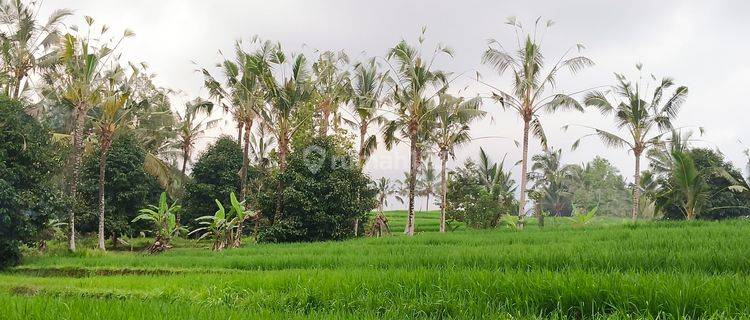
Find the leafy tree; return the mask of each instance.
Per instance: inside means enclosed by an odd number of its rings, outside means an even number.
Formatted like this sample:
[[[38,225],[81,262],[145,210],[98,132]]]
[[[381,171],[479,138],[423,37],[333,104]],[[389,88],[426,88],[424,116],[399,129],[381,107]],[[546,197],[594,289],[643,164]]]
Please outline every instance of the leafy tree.
[[[191,173],[191,180],[186,187],[186,192],[183,204],[185,208],[181,214],[183,219],[192,227],[196,227],[194,219],[215,211],[214,200],[219,199],[225,201],[229,198],[231,193],[238,193],[240,186],[240,178],[238,174],[241,168],[243,159],[242,149],[232,138],[225,136],[220,138],[203,152],[196,161]],[[225,207],[229,207],[230,203],[223,203]]]
[[[97,206],[98,181],[103,181],[107,191],[104,195],[105,210],[104,229],[113,241],[112,245],[117,245],[117,239],[124,235],[132,236],[146,226],[130,223],[135,217],[140,209],[158,200],[157,196],[162,190],[155,178],[147,173],[144,169],[145,153],[134,133],[125,131],[117,135],[112,142],[106,162],[107,169],[103,178],[100,180],[99,146],[84,158],[82,172],[81,187],[81,198],[87,210],[78,214],[79,232],[96,232],[99,215],[95,214]]]
[[[355,219],[365,219],[367,215],[376,205],[375,197],[377,192],[368,176],[363,174],[354,157],[351,149],[336,136],[314,137],[306,148],[298,148],[290,155],[288,170],[268,177],[271,181],[259,196],[259,207],[264,217],[270,217],[275,209],[276,191],[272,180],[281,179],[286,187],[284,191],[285,204],[282,220],[276,220],[271,224],[266,224],[259,235],[259,241],[272,242],[319,241],[344,239],[352,236],[350,223]]]
[[[598,156],[584,165],[577,174],[577,180],[573,188],[572,200],[575,207],[589,209],[596,207],[597,211],[600,215],[611,215],[623,216],[622,208],[626,208],[630,206],[630,195],[627,189],[624,179],[620,174],[619,170],[607,160]]]
[[[513,212],[517,207],[517,203],[514,197],[515,188],[515,181],[510,178],[510,170],[504,170],[504,160],[496,163],[491,161],[484,150],[480,148],[479,164],[470,159],[465,162],[463,166],[451,171],[448,178],[447,188],[446,215],[447,219],[464,222],[471,228],[492,228],[496,227],[502,216]]]
[[[416,192],[417,178],[423,151],[427,143],[428,129],[432,120],[430,116],[436,106],[433,97],[447,89],[448,80],[446,73],[433,69],[432,61],[440,54],[452,55],[451,49],[439,46],[431,58],[423,58],[419,49],[410,46],[406,41],[402,41],[388,51],[388,59],[393,61],[394,67],[395,88],[392,92],[391,97],[393,104],[395,119],[388,120],[383,130],[385,145],[389,150],[402,139],[408,140],[410,147],[410,159],[409,178],[407,182],[408,190],[408,214],[405,233],[411,237],[414,233],[414,208]],[[420,45],[424,38],[420,37]]]
[[[502,108],[514,110],[523,121],[523,131],[521,168],[520,195],[518,206],[519,226],[523,225],[523,220],[526,213],[525,207],[526,203],[529,137],[530,133],[540,140],[543,147],[547,149],[547,142],[539,116],[542,110],[553,112],[562,108],[583,111],[582,106],[569,95],[561,93],[549,93],[555,90],[557,76],[560,71],[566,69],[572,73],[576,73],[586,67],[593,65],[591,60],[583,56],[570,57],[571,48],[549,68],[545,72],[544,63],[544,57],[541,51],[541,43],[544,36],[537,37],[537,28],[539,24],[539,18],[535,24],[533,34],[526,33],[520,23],[512,16],[506,23],[514,27],[516,34],[518,47],[515,52],[508,51],[495,40],[490,40],[488,46],[482,57],[483,63],[490,65],[501,75],[507,72],[511,73],[513,81],[513,89],[508,92],[492,87],[494,91],[492,97],[501,104]],[[549,27],[554,23],[547,21],[545,27]],[[583,46],[578,44],[576,48],[580,52]],[[523,39],[517,36],[523,34]]]
[[[20,253],[18,248],[21,243],[30,243],[38,237],[37,232],[42,229],[46,222],[62,210],[65,203],[59,193],[55,190],[50,182],[53,170],[61,163],[54,153],[49,132],[30,116],[24,112],[24,108],[21,104],[7,100],[0,100],[0,269],[20,262]]]
[[[654,90],[649,102],[645,96],[647,88],[642,86],[640,82],[633,83],[627,80],[624,75],[616,74],[617,84],[611,92],[621,101],[610,102],[604,92],[598,91],[592,91],[585,96],[585,104],[596,108],[604,115],[613,114],[617,128],[625,131],[626,135],[621,136],[602,129],[592,128],[595,132],[589,135],[599,137],[604,144],[610,147],[626,148],[633,153],[635,160],[634,180],[632,198],[632,217],[633,223],[637,221],[639,211],[641,170],[640,166],[641,156],[651,148],[659,144],[662,137],[665,133],[672,129],[672,122],[676,117],[681,106],[687,98],[688,88],[684,86],[677,87],[670,95],[667,91],[675,84],[671,78],[663,78],[661,82]],[[574,147],[578,146],[579,141],[574,142]],[[637,65],[639,72],[642,65]]]

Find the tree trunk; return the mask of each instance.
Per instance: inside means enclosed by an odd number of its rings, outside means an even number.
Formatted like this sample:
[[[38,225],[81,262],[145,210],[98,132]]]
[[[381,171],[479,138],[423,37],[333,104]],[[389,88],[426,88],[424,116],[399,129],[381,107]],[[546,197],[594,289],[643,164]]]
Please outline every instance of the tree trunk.
[[[245,124],[244,138],[243,145],[243,161],[240,173],[241,191],[240,189],[239,201],[241,202],[246,199],[247,187],[247,176],[249,164],[249,146],[251,130],[253,123],[252,119]]]
[[[444,233],[446,232],[446,216],[447,194],[447,181],[446,177],[447,163],[447,152],[443,150],[440,155],[441,159],[441,197],[440,212],[440,221],[439,232]]]
[[[276,206],[275,210],[274,223],[282,218],[283,204],[283,195],[284,187],[282,179],[282,175],[284,174],[286,167],[286,159],[288,144],[288,139],[284,133],[281,138],[279,142],[279,161],[280,175],[277,184]]]
[[[237,129],[238,130],[237,135],[237,141],[238,145],[242,145],[242,141],[243,129],[244,125],[242,122],[238,122]]]
[[[640,192],[640,159],[641,153],[637,151],[634,152],[635,156],[635,169],[634,178],[633,195],[632,199],[633,203],[632,210],[632,222],[635,223],[637,222],[639,210]]]
[[[521,173],[520,191],[519,200],[518,217],[519,215],[519,227],[522,228],[525,215],[526,194],[527,180],[527,173],[528,151],[529,142],[530,119],[524,119],[522,154]]]
[[[184,178],[186,171],[186,167],[187,163],[189,160],[189,153],[187,150],[183,150],[183,162],[181,168],[181,173]]]
[[[101,152],[99,162],[98,198],[99,204],[98,239],[98,248],[103,251],[106,251],[105,244],[104,224],[105,216],[105,184],[106,164],[110,143],[110,137],[105,133],[102,137],[100,144]]]
[[[73,133],[73,165],[70,186],[70,196],[73,202],[69,209],[69,219],[68,223],[69,229],[68,249],[73,252],[76,251],[75,232],[75,210],[77,198],[77,186],[80,174],[83,137],[83,132],[86,115],[86,108],[82,105],[77,105],[75,112],[75,125]]]
[[[414,217],[415,193],[416,175],[418,168],[418,155],[417,136],[416,129],[412,127],[410,134],[410,168],[408,186],[408,214],[405,233],[410,236],[414,236],[415,215]]]
[[[325,103],[322,112],[322,118],[320,124],[319,131],[319,135],[322,137],[326,137],[328,132],[330,112],[328,103]]]

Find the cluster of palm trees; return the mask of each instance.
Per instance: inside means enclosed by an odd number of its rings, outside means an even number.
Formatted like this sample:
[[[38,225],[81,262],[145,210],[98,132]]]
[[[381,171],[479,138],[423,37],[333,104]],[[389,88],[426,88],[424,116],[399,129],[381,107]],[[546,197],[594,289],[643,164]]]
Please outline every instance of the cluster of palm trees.
[[[82,28],[64,26],[62,21],[72,14],[66,10],[55,11],[43,25],[37,19],[38,6],[16,0],[3,2],[0,8],[0,21],[9,31],[2,34],[1,90],[13,99],[40,100],[28,111],[42,117],[50,113],[63,114],[70,123],[58,136],[71,142],[71,169],[67,182],[70,196],[76,200],[82,156],[93,141],[100,154],[99,205],[99,247],[104,250],[104,182],[108,151],[114,136],[121,130],[136,131],[147,151],[145,169],[155,175],[172,198],[179,199],[198,140],[211,123],[205,120],[214,109],[221,108],[232,115],[243,154],[238,202],[244,203],[250,191],[247,175],[250,165],[275,166],[283,174],[294,139],[298,135],[345,135],[351,130],[358,138],[356,149],[359,165],[363,167],[380,143],[389,150],[400,143],[408,144],[410,163],[403,194],[409,208],[405,234],[413,235],[415,230],[415,196],[440,195],[440,231],[445,232],[445,217],[448,163],[459,146],[471,141],[470,125],[485,115],[480,97],[464,98],[449,94],[451,84],[458,76],[436,68],[436,60],[453,57],[451,49],[440,45],[426,55],[424,51],[424,29],[416,46],[402,40],[387,51],[386,56],[354,62],[343,52],[324,51],[311,64],[304,54],[286,52],[280,44],[255,37],[246,42],[236,41],[231,58],[223,56],[214,68],[199,68],[210,97],[190,101],[182,112],[174,112],[169,103],[170,90],[155,86],[145,64],[122,63],[121,56],[123,40],[134,35],[129,30],[113,38],[107,26],[96,24],[93,18],[86,17]],[[584,47],[575,45],[551,64],[546,64],[541,49],[544,30],[553,24],[537,22],[528,34],[517,20],[508,19],[517,36],[516,50],[508,50],[495,40],[489,42],[481,60],[500,74],[510,76],[513,84],[506,90],[477,78],[478,82],[491,88],[491,99],[520,116],[523,130],[518,216],[521,222],[526,215],[527,183],[529,179],[529,145],[531,136],[538,139],[545,150],[549,150],[541,121],[542,113],[571,109],[582,111],[585,106],[597,107],[603,114],[614,113],[618,128],[628,133],[627,138],[596,128],[594,134],[611,146],[627,146],[636,158],[635,186],[639,185],[640,157],[669,130],[688,89],[680,86],[671,95],[666,92],[674,83],[666,78],[655,91],[650,101],[643,100],[644,89],[618,75],[618,84],[612,91],[621,101],[607,100],[607,92],[589,91],[581,103],[573,97],[585,91],[566,94],[556,89],[557,76],[562,72],[576,73],[594,62],[578,54]],[[435,154],[440,164],[439,183],[419,183],[418,172],[437,178],[430,159]],[[283,181],[278,180],[276,209],[271,221],[282,219],[284,211]],[[70,250],[75,250],[75,214],[71,207],[68,221]],[[636,186],[633,193],[633,218],[638,210],[639,190]],[[380,181],[384,186],[380,203],[391,194],[389,181]]]

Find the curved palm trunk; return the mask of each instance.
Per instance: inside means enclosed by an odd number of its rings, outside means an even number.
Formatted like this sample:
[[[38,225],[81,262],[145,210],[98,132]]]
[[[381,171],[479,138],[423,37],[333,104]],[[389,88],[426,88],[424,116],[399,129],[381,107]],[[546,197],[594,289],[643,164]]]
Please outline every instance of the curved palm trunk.
[[[440,221],[439,232],[443,233],[446,232],[446,221],[447,187],[446,171],[447,161],[447,152],[442,151],[440,156],[441,158],[441,190],[440,217]]]
[[[528,152],[528,145],[530,125],[530,119],[528,120],[524,120],[523,137],[522,161],[521,166],[521,174],[520,191],[518,212],[519,220],[519,227],[522,228],[525,215],[526,194],[527,182],[527,174]]]
[[[76,106],[75,125],[73,133],[73,163],[72,174],[70,184],[70,195],[73,202],[69,209],[69,219],[68,223],[69,227],[68,249],[73,252],[76,250],[75,233],[75,202],[77,199],[77,185],[79,180],[81,163],[82,159],[81,154],[82,152],[83,128],[85,121],[85,107],[81,105]]]
[[[419,166],[417,139],[416,134],[416,130],[412,129],[410,140],[410,169],[408,187],[408,215],[405,229],[405,233],[410,236],[414,235],[415,214],[414,210],[415,200],[415,194],[416,174]]]
[[[105,185],[106,163],[108,156],[108,152],[111,145],[111,138],[105,134],[100,142],[101,148],[101,152],[99,162],[98,196],[99,205],[98,238],[98,248],[103,251],[106,251],[105,244],[104,224],[105,220]]]
[[[640,179],[641,181],[640,172],[640,156],[642,155],[638,151],[635,155],[635,166],[634,181],[632,201],[633,202],[632,211],[632,222],[635,223],[637,222],[639,210],[640,192]]]

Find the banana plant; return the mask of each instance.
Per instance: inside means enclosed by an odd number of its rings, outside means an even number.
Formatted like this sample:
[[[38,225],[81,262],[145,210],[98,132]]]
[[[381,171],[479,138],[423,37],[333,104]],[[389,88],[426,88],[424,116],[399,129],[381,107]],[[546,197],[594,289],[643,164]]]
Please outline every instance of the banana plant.
[[[149,249],[150,254],[159,253],[171,248],[171,241],[172,237],[180,233],[187,232],[187,229],[177,224],[176,219],[176,213],[182,208],[175,203],[168,205],[166,192],[162,192],[160,198],[158,206],[149,205],[149,208],[140,209],[140,214],[131,221],[134,222],[142,220],[153,222],[155,238],[154,243]]]
[[[582,212],[577,209],[574,210],[570,219],[572,222],[573,227],[577,228],[585,226],[592,222],[595,217],[598,207],[595,207],[585,213]]]
[[[232,207],[230,214],[233,212],[234,216],[229,224],[229,230],[230,238],[232,241],[232,246],[236,248],[241,246],[241,239],[243,231],[244,222],[248,219],[255,216],[257,212],[245,209],[245,201],[239,201],[233,192],[230,195],[230,202]]]
[[[215,199],[218,209],[213,215],[202,216],[195,219],[202,227],[196,229],[189,233],[189,235],[201,233],[202,232],[198,239],[213,238],[214,241],[212,246],[212,250],[217,251],[221,251],[226,247],[227,241],[227,227],[229,223],[227,219],[227,212],[221,202]]]

